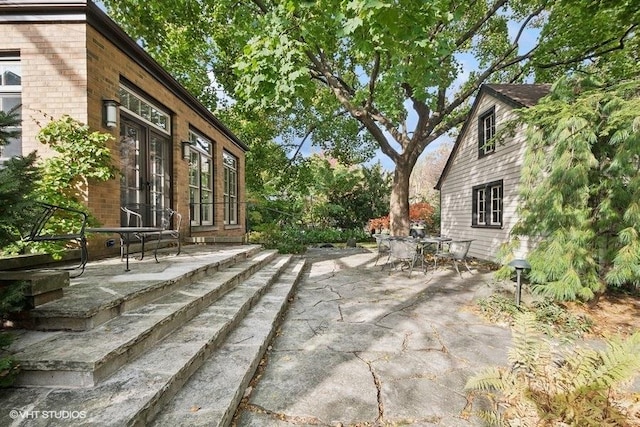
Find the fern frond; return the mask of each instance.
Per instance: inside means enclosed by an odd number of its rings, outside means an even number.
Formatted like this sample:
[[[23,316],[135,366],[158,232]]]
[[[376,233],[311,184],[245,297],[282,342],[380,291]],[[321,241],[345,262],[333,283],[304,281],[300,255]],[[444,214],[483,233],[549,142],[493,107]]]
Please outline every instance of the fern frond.
[[[592,381],[599,386],[603,388],[609,388],[637,375],[640,370],[640,332],[637,332],[624,341],[612,340],[608,342],[608,348],[600,353],[600,365],[592,374]]]
[[[477,414],[480,419],[488,426],[503,427],[507,427],[508,425],[503,418],[499,412],[491,411],[478,411]]]
[[[530,312],[517,315],[512,330],[512,337],[513,345],[508,354],[508,359],[515,371],[521,370],[535,374],[544,366],[548,364],[551,359],[551,350],[549,345],[543,338],[542,334],[540,333],[535,314]]]
[[[507,375],[504,369],[496,367],[489,367],[473,376],[468,379],[464,390],[481,391],[488,391],[505,390],[505,378]]]
[[[557,372],[557,381],[563,391],[569,393],[573,393],[577,389],[592,384],[592,376],[594,372],[600,365],[601,358],[597,351],[590,349],[577,349],[567,355],[563,363],[559,368]]]

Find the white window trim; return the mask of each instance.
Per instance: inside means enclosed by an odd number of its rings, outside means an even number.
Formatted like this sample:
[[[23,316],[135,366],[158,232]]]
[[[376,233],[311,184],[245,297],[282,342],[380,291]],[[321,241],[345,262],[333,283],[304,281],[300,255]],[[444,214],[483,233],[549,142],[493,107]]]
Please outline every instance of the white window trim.
[[[494,138],[496,133],[496,115],[495,106],[493,106],[488,109],[478,116],[478,143],[479,157],[487,156],[495,152],[496,146],[495,140],[488,144],[487,142]]]
[[[5,85],[0,83],[0,96],[9,98],[8,97],[12,96],[20,99],[19,107],[22,102],[22,85]],[[20,78],[22,82],[22,74],[21,59],[19,53],[12,53],[5,56],[0,56],[0,64],[15,64],[19,68]],[[21,151],[21,136],[17,136],[16,140],[12,139],[9,145],[13,146],[14,150]],[[5,157],[5,153],[7,146],[0,146],[0,164],[10,159],[10,157]],[[6,130],[13,131],[20,130],[22,126],[12,126]],[[20,112],[20,118],[22,115],[20,110]],[[18,146],[14,146],[14,144],[18,144]]]
[[[503,205],[504,193],[504,187],[503,180],[498,180],[472,187],[472,227],[499,228],[503,227],[504,217]],[[498,221],[494,221],[494,217],[497,213]]]
[[[223,164],[225,180],[224,185],[224,225],[238,225],[238,158],[225,150],[223,153]],[[228,164],[226,160],[227,158],[233,160],[233,167]],[[229,191],[233,187],[233,194]]]

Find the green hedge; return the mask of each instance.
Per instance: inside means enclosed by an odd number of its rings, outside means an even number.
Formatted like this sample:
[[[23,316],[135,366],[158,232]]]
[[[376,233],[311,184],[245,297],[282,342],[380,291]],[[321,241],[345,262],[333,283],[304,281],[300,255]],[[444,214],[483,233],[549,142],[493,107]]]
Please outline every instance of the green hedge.
[[[281,226],[270,224],[250,233],[249,240],[252,243],[258,243],[269,249],[277,249],[281,253],[293,253],[295,254],[304,253],[308,247],[325,243],[346,243],[348,240],[353,239],[358,242],[371,241],[371,235],[362,229],[356,229],[346,230],[335,228],[310,228],[290,226]]]

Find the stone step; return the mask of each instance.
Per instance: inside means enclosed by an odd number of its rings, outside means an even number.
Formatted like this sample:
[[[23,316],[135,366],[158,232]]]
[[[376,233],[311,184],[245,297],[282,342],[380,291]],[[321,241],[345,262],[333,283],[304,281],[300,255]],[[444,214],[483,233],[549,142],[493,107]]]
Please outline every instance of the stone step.
[[[47,339],[42,339],[14,354],[14,358],[20,363],[21,371],[16,383],[19,386],[74,387],[90,387],[105,379],[118,369],[133,360],[165,336],[191,319],[239,283],[248,278],[273,260],[277,254],[273,251],[263,251],[250,259],[211,273],[194,282],[185,285],[141,307],[135,308],[89,331],[56,333]],[[264,268],[262,272],[270,272],[275,278],[280,272],[273,268]]]
[[[226,353],[233,358],[228,349],[240,346],[260,348],[259,353],[264,352],[269,338],[274,332],[275,321],[283,311],[289,295],[302,273],[304,261],[290,256],[278,256],[272,263],[232,289],[183,326],[177,329],[142,355],[96,386],[84,389],[17,388],[0,397],[0,425],[9,425],[18,418],[30,426],[65,426],[74,424],[108,426],[149,426],[153,419],[173,398],[203,364],[219,358],[218,354]],[[253,368],[233,376],[251,379],[258,362],[248,363],[238,359],[232,369],[241,372],[246,365]],[[223,376],[203,378],[197,381],[222,385],[228,380]],[[59,417],[34,416],[35,412],[43,409]],[[240,385],[233,394],[241,397],[245,385]],[[276,269],[282,272],[278,278],[270,279],[273,275],[270,270]],[[262,355],[255,354],[252,358],[258,361]],[[233,331],[238,328],[242,331],[239,336]],[[225,411],[233,414],[234,408]]]
[[[303,259],[281,276],[280,280],[272,285],[269,294],[264,296],[259,303],[228,336],[224,344],[196,371],[173,399],[163,406],[162,410],[149,425],[170,427],[179,426],[229,426],[240,402],[264,355],[275,333],[296,285],[301,278],[305,263]]]
[[[29,320],[20,324],[24,328],[48,331],[59,330],[84,331],[92,329],[121,314],[141,306],[175,290],[186,284],[254,255],[262,249],[259,245],[249,245],[220,251],[204,251],[199,255],[170,257],[170,262],[156,263],[152,256],[136,263],[144,263],[144,268],[140,268],[138,273],[135,266],[126,274],[122,274],[123,264],[117,260],[90,263],[86,269],[86,274],[74,280],[71,286],[64,290],[64,297],[38,307],[29,311]]]
[[[43,304],[62,298],[64,295],[63,289],[69,286],[70,282],[69,271],[35,271],[0,271],[0,286],[20,282],[24,284],[24,292],[27,308],[31,309]]]

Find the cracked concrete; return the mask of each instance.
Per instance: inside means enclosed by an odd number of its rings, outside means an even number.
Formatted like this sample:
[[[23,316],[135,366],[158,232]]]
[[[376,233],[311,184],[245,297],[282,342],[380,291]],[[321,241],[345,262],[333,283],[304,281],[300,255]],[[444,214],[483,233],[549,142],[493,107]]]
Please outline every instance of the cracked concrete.
[[[267,357],[267,363],[239,411],[235,422],[238,427],[281,426],[381,426],[404,425],[445,426],[481,426],[481,422],[471,415],[472,408],[463,389],[467,378],[483,367],[506,363],[510,334],[508,329],[488,324],[464,308],[473,300],[491,293],[492,275],[475,272],[461,280],[453,269],[430,270],[427,274],[415,270],[409,279],[407,271],[382,270],[380,265],[374,266],[376,255],[360,248],[310,250],[307,255],[310,266]]]

